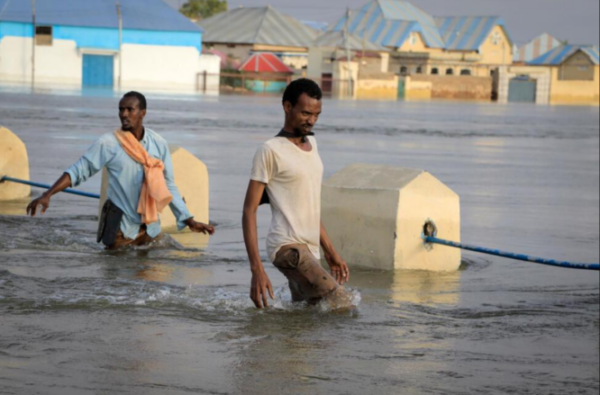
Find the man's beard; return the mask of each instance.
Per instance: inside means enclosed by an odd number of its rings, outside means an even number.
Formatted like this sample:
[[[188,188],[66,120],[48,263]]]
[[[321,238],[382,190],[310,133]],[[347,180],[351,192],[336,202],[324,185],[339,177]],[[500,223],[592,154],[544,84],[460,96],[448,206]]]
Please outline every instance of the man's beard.
[[[301,137],[305,137],[312,134],[312,129],[306,130],[308,129],[302,128],[294,128],[294,133],[295,131],[296,136]]]

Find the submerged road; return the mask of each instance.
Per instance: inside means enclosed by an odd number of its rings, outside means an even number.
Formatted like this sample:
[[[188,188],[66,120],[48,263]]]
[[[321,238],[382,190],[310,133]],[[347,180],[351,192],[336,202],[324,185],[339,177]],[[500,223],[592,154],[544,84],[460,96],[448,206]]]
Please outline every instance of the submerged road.
[[[278,293],[273,309],[256,311],[248,297],[250,277],[241,232],[242,205],[254,152],[260,143],[278,132],[283,119],[278,99],[225,96],[219,98],[150,96],[147,125],[166,137],[171,144],[183,146],[207,163],[211,176],[211,220],[218,224],[218,235],[209,240],[196,235],[177,235],[153,248],[110,254],[95,244],[96,201],[68,195],[56,196],[47,215],[32,220],[22,216],[27,200],[0,204],[0,394],[266,394],[517,394],[598,394],[599,385],[599,273],[563,270],[465,253],[461,272],[445,274],[418,272],[354,272],[351,283],[359,308],[351,313],[292,306],[282,275],[268,268]],[[463,241],[571,261],[598,262],[600,253],[600,218],[599,108],[451,103],[379,103],[326,101],[317,133],[328,176],[354,162],[425,168],[457,192],[462,198]],[[33,180],[50,184],[100,136],[117,127],[117,99],[109,97],[14,93],[0,89],[0,123],[19,135],[28,146]],[[270,217],[268,209],[261,209],[259,221],[262,248]],[[80,187],[86,192],[99,193],[99,176]]]

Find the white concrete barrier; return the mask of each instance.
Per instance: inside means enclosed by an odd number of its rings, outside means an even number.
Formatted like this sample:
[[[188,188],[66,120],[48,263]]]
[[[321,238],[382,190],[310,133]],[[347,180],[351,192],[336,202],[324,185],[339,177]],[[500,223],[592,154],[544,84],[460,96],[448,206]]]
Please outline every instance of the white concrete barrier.
[[[178,147],[170,147],[173,164],[175,178],[175,182],[190,212],[194,217],[196,221],[208,224],[209,220],[209,175],[206,165],[186,150]],[[176,231],[176,220],[170,209],[166,208],[160,216],[162,229],[171,232]],[[100,212],[107,197],[108,179],[106,170],[104,168],[102,178],[101,196],[99,210]]]
[[[324,224],[336,248],[351,267],[382,270],[395,270],[400,269],[438,271],[457,271],[461,263],[461,250],[439,247],[427,248],[421,238],[424,226],[429,219],[436,223],[439,238],[460,242],[460,201],[459,196],[427,172],[421,170],[357,164],[342,170],[324,183],[322,201],[322,216]]]
[[[0,126],[0,177],[7,176],[28,181],[30,180],[28,156],[25,144],[14,134],[6,128]],[[16,200],[30,196],[32,189],[28,186],[10,182],[0,183],[0,201]]]

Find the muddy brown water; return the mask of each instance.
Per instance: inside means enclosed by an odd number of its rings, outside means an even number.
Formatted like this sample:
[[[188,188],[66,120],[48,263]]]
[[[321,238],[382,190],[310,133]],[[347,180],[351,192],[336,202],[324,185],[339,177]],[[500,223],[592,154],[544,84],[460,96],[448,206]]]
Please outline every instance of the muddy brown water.
[[[256,312],[248,298],[250,278],[239,219],[253,154],[259,144],[279,131],[283,120],[277,97],[184,97],[150,94],[147,125],[206,162],[211,173],[211,217],[219,231],[211,240],[189,235],[174,236],[156,247],[113,254],[104,252],[94,241],[97,201],[64,195],[55,197],[46,216],[30,220],[22,216],[27,200],[0,204],[0,394],[403,394],[598,394],[599,384],[599,273],[564,270],[465,253],[462,271],[449,274],[418,272],[354,272],[351,283],[359,307],[352,312],[292,306],[283,277],[271,268],[267,269],[278,291],[273,308]],[[551,258],[590,262],[599,261],[599,109],[595,108],[455,103],[382,103],[325,101],[323,118],[316,130],[328,176],[352,163],[373,163],[427,169],[462,197],[464,242]],[[95,139],[117,127],[117,100],[113,95],[29,93],[0,89],[0,123],[17,133],[28,146],[33,180],[52,183]],[[260,209],[259,222],[263,251],[269,220],[269,209]],[[98,175],[80,188],[98,193]]]

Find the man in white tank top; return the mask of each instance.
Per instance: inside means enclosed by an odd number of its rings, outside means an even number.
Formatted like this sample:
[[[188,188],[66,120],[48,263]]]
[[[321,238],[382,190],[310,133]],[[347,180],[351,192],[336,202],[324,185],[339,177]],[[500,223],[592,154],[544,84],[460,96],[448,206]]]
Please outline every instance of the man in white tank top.
[[[264,269],[259,250],[258,241],[256,215],[259,205],[266,202],[271,204],[273,218],[267,242],[267,249],[270,260],[288,278],[294,302],[306,302],[314,304],[331,295],[345,293],[341,286],[349,280],[350,273],[347,265],[334,248],[321,221],[321,188],[323,176],[323,166],[312,130],[317,122],[322,110],[322,91],[314,81],[302,79],[293,82],[286,90],[283,100],[285,115],[285,126],[279,135],[259,148],[254,159],[250,183],[245,201],[243,222],[244,236],[252,271],[251,298],[258,308],[268,307],[268,296],[274,299],[274,292],[269,278]],[[320,246],[331,269],[331,275],[320,264]]]

